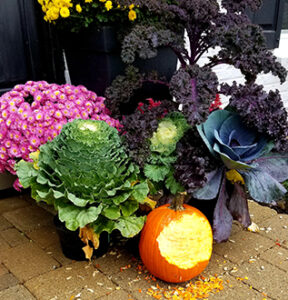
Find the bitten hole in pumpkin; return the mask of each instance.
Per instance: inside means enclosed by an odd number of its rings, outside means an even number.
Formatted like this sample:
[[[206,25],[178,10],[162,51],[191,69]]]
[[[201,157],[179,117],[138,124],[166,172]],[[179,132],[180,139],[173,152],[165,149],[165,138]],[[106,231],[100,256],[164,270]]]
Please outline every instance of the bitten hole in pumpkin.
[[[157,239],[159,249],[162,256],[171,264],[183,269],[189,269],[194,267],[200,262],[209,260],[212,252],[212,237],[210,225],[204,217],[200,217],[196,213],[191,215],[183,215],[178,219],[169,223],[160,233]],[[207,238],[211,235],[211,239]]]

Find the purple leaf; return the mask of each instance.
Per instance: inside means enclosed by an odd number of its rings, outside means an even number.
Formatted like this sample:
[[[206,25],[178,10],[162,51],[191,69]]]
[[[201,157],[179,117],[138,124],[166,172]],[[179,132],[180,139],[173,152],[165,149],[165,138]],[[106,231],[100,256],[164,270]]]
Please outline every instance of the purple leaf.
[[[247,196],[243,186],[242,187],[239,183],[235,183],[234,186],[233,192],[230,199],[229,203],[228,208],[234,219],[238,221],[246,228],[251,225],[251,221],[248,206],[247,200]]]
[[[193,193],[193,197],[197,199],[206,200],[208,200],[215,199],[217,196],[221,182],[221,181],[223,174],[223,168],[219,168],[210,172],[206,175],[207,179],[207,183],[201,188],[197,190]]]
[[[258,164],[257,169],[259,169],[262,171],[267,173],[275,179],[280,182],[282,182],[288,179],[288,153],[270,153],[270,154],[263,156],[259,158],[254,161]]]
[[[275,202],[283,197],[287,191],[277,180],[267,173],[261,170],[254,169],[247,172],[241,172],[241,175],[244,177],[246,185],[250,195],[255,201],[270,204],[275,205]]]
[[[226,181],[225,176],[222,181],[218,198],[215,208],[214,212],[213,227],[213,236],[215,241],[219,243],[222,242],[227,241],[230,235],[231,231],[232,223],[233,219],[232,216],[227,207],[228,195],[226,189]]]

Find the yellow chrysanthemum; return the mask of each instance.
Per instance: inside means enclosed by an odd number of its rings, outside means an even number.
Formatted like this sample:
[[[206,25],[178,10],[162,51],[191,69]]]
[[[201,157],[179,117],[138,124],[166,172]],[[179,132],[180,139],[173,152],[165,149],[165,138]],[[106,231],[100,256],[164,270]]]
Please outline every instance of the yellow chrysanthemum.
[[[62,18],[66,18],[70,16],[70,12],[68,8],[66,7],[62,7],[60,10],[60,14]]]
[[[113,7],[112,1],[108,0],[105,4],[105,7],[107,11],[111,10]]]
[[[76,10],[79,14],[80,13],[82,12],[82,8],[80,4],[77,4],[76,6]]]
[[[130,10],[128,14],[128,17],[130,21],[134,21],[137,17],[136,11],[132,10]]]
[[[91,0],[85,0],[85,3],[91,3],[93,1]]]
[[[132,10],[134,10],[132,9],[136,6],[134,4],[130,4],[132,5],[129,5],[129,9]]]
[[[46,13],[47,19],[50,21],[57,20],[59,17],[59,8],[58,8],[54,6],[50,8],[49,8]]]

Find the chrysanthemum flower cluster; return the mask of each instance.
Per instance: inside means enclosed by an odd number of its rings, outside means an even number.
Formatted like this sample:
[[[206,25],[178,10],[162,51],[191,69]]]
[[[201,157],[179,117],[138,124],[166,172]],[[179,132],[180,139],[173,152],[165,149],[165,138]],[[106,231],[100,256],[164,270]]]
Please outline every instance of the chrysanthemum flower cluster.
[[[63,124],[78,118],[85,119],[103,120],[110,125],[119,129],[120,122],[110,117],[104,103],[105,98],[97,96],[95,93],[88,90],[83,86],[49,84],[44,81],[33,82],[29,80],[26,84],[16,85],[14,89],[0,97],[0,174],[6,170],[15,175],[14,164],[21,159],[29,160],[29,154],[37,150],[39,146],[56,137],[62,128]]]
[[[83,14],[85,15],[89,9],[93,11],[97,9],[99,14],[100,12],[104,13],[111,10],[121,10],[127,12],[127,16],[131,22],[137,18],[137,14],[134,8],[134,3],[128,6],[122,7],[117,1],[113,0],[83,0],[85,1],[77,0],[38,0],[38,3],[42,6],[42,10],[44,13],[44,20],[50,22],[76,15],[81,18]]]

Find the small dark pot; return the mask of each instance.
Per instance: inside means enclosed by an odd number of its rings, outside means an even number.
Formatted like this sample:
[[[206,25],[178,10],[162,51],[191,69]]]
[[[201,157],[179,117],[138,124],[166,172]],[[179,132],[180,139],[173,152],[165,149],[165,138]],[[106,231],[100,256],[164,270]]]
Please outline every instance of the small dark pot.
[[[141,234],[139,232],[139,234],[133,237],[128,239],[125,246],[127,250],[137,258],[141,257],[140,256],[139,251],[139,246],[140,238]]]
[[[76,85],[81,84],[100,95],[104,95],[106,88],[110,86],[115,77],[119,75],[123,75],[126,66],[121,59],[121,44],[117,38],[117,32],[115,28],[110,26],[104,26],[100,31],[86,31],[79,33],[67,33],[60,37],[62,46],[65,50],[69,71],[71,78],[72,84]],[[134,65],[142,72],[157,71],[160,76],[165,76],[169,81],[177,68],[177,58],[173,51],[167,47],[163,47],[158,50],[158,55],[154,58],[146,60],[137,59]],[[162,95],[163,91],[159,86],[153,86],[150,84],[146,84],[137,95],[138,102],[148,97],[158,99]],[[166,95],[161,97],[165,98],[169,97],[169,91],[167,87],[163,87]]]
[[[60,221],[56,214],[53,221],[60,239],[61,248],[63,253],[67,258],[78,261],[82,261],[86,260],[84,252],[81,248],[87,245],[82,242],[79,236],[79,230],[73,231],[68,230],[65,226],[63,222]],[[108,250],[110,240],[107,232],[102,232],[100,236],[100,241],[99,248],[93,252],[93,256],[99,257],[105,254]]]

